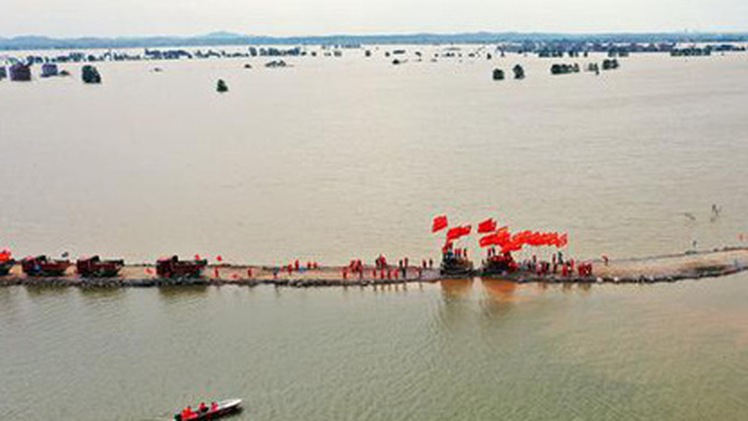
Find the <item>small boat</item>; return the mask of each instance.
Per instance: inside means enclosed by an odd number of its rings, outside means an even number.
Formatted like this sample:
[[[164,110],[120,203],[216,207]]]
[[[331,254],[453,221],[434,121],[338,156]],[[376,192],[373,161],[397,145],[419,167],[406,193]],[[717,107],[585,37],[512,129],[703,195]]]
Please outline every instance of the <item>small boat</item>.
[[[73,264],[68,260],[59,260],[49,259],[43,255],[35,257],[28,257],[23,259],[21,263],[23,272],[29,276],[42,276],[46,277],[59,276],[63,276],[68,268]]]
[[[82,258],[77,260],[76,265],[77,271],[80,276],[87,277],[113,277],[117,276],[124,265],[124,260],[101,260],[99,256],[94,256],[89,258]]]
[[[230,399],[217,402],[217,406],[214,410],[209,409],[204,412],[195,412],[193,416],[184,420],[181,413],[174,414],[173,421],[191,421],[214,420],[226,416],[240,412],[242,409],[242,403],[241,399]]]
[[[169,258],[159,259],[156,265],[156,269],[158,276],[165,278],[196,278],[201,276],[201,272],[207,265],[207,259],[185,261],[181,259],[180,261],[176,255]]]

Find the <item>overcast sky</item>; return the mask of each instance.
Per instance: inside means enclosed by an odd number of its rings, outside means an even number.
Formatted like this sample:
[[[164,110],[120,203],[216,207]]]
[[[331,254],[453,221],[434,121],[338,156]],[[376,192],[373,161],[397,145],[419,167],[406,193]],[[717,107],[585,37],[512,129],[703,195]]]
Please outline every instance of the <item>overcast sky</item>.
[[[223,30],[247,34],[280,36],[297,35],[404,33],[421,32],[519,31],[558,32],[606,32],[683,31],[748,31],[748,0],[450,0],[131,0],[0,0],[0,36],[34,35],[68,36],[191,35]]]

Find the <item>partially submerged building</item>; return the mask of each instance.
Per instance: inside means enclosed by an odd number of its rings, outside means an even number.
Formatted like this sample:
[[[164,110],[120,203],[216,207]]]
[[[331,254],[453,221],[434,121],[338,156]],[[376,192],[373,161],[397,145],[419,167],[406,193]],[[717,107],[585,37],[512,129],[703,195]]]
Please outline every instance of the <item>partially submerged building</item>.
[[[29,65],[24,64],[20,63],[16,63],[10,67],[9,71],[10,75],[10,81],[31,81],[31,69]]]
[[[57,64],[51,63],[46,63],[42,65],[42,69],[41,76],[45,78],[48,77],[58,76],[59,74],[59,70]]]

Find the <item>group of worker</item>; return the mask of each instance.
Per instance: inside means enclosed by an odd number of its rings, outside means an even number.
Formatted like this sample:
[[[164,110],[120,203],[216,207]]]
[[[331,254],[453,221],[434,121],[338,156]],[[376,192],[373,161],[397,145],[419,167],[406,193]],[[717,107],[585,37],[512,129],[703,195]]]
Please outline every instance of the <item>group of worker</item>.
[[[376,268],[380,269],[387,268],[387,266],[388,266],[386,257],[384,255],[380,254],[375,260],[375,264]]]
[[[307,261],[304,266],[298,258],[295,261],[279,268],[272,269],[273,279],[277,279],[281,271],[286,271],[289,276],[296,272],[302,272],[305,270],[316,270],[320,267],[318,262],[314,261]],[[252,272],[248,271],[248,276],[252,278]]]
[[[433,259],[429,258],[428,261],[425,259],[422,260],[422,268],[425,269],[428,267],[429,268],[433,268]]]
[[[218,405],[215,401],[211,403],[210,407],[203,402],[199,406],[197,412],[192,409],[191,406],[188,406],[175,416],[176,421],[187,421],[195,419],[209,412],[216,412],[218,409]]]
[[[407,279],[408,271],[409,268],[413,269],[419,278],[421,278],[423,269],[420,267],[411,267],[409,258],[406,257],[398,261],[398,266],[397,270],[388,266],[386,258],[382,255],[375,259],[375,267],[371,271],[372,278],[376,279],[377,277],[382,280],[386,279],[391,280]],[[357,274],[359,279],[363,279],[364,275],[364,265],[361,259],[355,259],[350,261],[348,265],[342,268],[342,278],[347,281],[349,273]],[[426,261],[424,260],[424,269],[426,266]]]
[[[524,260],[523,269],[535,273],[540,276],[546,276],[550,274],[559,274],[563,277],[573,276],[576,271],[580,277],[588,277],[592,276],[592,264],[587,262],[576,262],[574,259],[564,260],[563,256],[559,251],[558,255],[553,254],[551,262],[545,261],[539,261],[534,254],[531,259]]]
[[[287,265],[286,268],[289,274],[293,273],[294,271],[299,272],[304,270],[304,268],[299,259],[297,259],[292,263]],[[305,265],[306,270],[313,270],[319,268],[318,262],[314,261],[307,261]]]

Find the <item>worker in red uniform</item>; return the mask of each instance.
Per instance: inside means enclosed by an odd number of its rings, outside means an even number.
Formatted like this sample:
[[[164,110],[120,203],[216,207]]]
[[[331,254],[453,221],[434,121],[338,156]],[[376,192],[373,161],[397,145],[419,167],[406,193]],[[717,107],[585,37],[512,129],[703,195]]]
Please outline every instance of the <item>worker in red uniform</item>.
[[[204,413],[208,411],[208,406],[204,403],[206,402],[201,402],[198,408],[198,411],[200,414]]]

